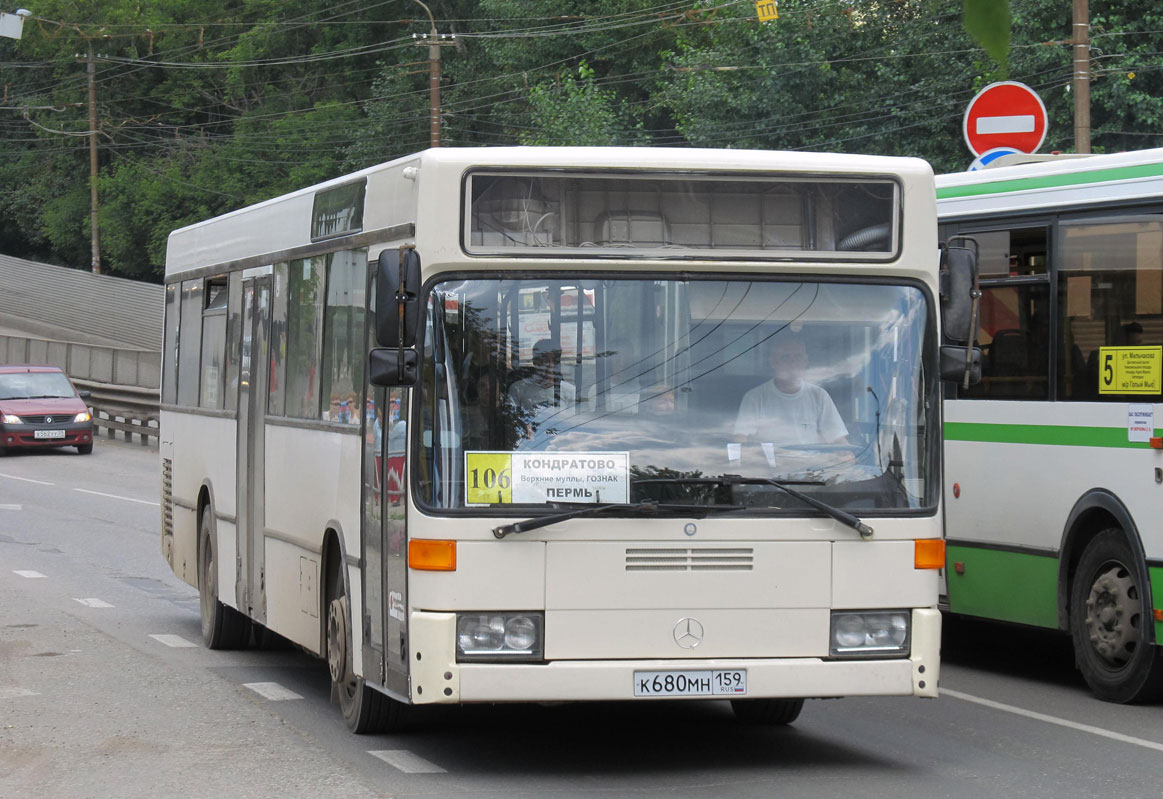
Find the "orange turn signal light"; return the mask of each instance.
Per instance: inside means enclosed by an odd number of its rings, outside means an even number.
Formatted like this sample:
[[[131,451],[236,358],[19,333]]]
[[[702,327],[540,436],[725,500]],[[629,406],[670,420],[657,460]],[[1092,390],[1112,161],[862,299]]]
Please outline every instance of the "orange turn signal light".
[[[915,539],[914,563],[915,569],[939,569],[945,566],[945,541],[941,539]]]
[[[456,571],[456,540],[438,540],[414,539],[409,542],[409,567],[416,570],[441,571]]]
[[[1153,615],[1154,621],[1159,622],[1163,622],[1163,609],[1153,609]]]

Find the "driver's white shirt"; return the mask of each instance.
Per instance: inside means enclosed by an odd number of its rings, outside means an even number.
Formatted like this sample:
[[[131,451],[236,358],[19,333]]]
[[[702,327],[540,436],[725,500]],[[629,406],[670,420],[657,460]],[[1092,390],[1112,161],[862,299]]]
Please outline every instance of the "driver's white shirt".
[[[773,379],[746,392],[742,399],[734,430],[737,435],[755,436],[762,441],[782,445],[829,443],[847,437],[847,429],[827,392],[815,384],[803,382],[799,391],[787,394],[776,387]]]

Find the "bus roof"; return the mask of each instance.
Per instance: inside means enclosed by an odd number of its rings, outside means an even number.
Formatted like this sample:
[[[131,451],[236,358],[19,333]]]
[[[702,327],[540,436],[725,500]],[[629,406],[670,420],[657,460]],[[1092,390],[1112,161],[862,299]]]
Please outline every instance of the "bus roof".
[[[267,255],[309,245],[313,199],[318,192],[365,180],[368,185],[368,217],[363,220],[363,230],[372,231],[403,220],[372,211],[376,203],[401,205],[400,191],[387,188],[375,190],[372,184],[391,183],[394,188],[402,184],[391,180],[391,172],[401,176],[406,166],[441,175],[443,180],[457,187],[465,171],[475,167],[547,169],[641,170],[663,172],[755,172],[797,174],[818,177],[832,175],[896,175],[908,180],[932,180],[931,167],[923,159],[864,155],[782,151],[675,148],[594,147],[481,147],[430,149],[305,188],[173,231],[167,242],[166,276],[205,266]],[[414,210],[405,221],[416,221]]]
[[[969,172],[940,175],[936,179],[939,214],[942,218],[1004,212],[1036,211],[1048,207],[1090,206],[1102,203],[1163,196],[1163,148],[1078,158],[1066,158]]]

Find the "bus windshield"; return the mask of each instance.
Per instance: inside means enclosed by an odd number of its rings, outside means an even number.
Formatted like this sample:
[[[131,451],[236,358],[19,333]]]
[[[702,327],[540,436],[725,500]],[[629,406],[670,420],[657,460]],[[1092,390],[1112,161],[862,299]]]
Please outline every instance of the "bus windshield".
[[[936,375],[924,374],[922,354],[932,341],[932,319],[925,293],[917,286],[776,279],[642,279],[558,275],[537,279],[456,279],[438,283],[429,296],[424,366],[419,401],[421,427],[416,475],[420,502],[431,507],[534,506],[567,502],[657,502],[701,506],[733,506],[743,512],[806,512],[808,506],[772,485],[741,485],[738,479],[782,481],[830,505],[869,515],[935,508]]]

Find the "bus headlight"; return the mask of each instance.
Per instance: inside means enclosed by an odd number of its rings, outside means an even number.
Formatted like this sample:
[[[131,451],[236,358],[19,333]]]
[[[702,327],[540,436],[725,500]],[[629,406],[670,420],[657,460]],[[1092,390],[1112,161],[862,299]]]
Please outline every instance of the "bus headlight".
[[[865,657],[900,657],[908,654],[910,642],[910,611],[886,611],[864,612],[836,611],[831,614],[831,633],[830,656],[840,658]]]
[[[462,613],[457,615],[457,661],[542,661],[543,644],[542,640],[543,614],[539,612],[514,612],[510,613]]]

